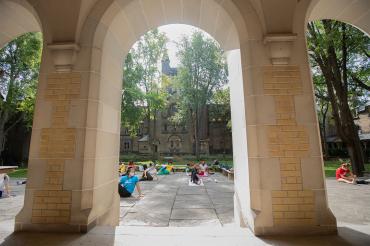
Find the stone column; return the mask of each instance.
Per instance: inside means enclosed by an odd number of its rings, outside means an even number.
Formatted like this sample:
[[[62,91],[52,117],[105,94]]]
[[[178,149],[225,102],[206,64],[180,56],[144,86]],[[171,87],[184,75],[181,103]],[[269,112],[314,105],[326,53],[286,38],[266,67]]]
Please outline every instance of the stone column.
[[[240,204],[246,202],[250,204],[250,210],[241,208],[241,220],[250,227],[256,235],[285,234],[302,234],[331,233],[336,231],[336,224],[335,219],[328,207],[325,188],[323,166],[313,93],[313,87],[308,63],[304,36],[298,38],[295,34],[265,35],[264,40],[251,40],[242,45],[244,88],[246,109],[249,184],[250,194],[250,200],[245,199],[239,199]],[[237,194],[243,193],[236,185]],[[236,178],[236,184],[241,183]]]
[[[83,210],[81,206],[82,188],[82,173],[84,161],[83,150],[85,143],[85,132],[86,100],[81,99],[82,92],[87,90],[81,87],[87,84],[87,77],[80,72],[75,71],[73,66],[78,52],[78,46],[73,43],[48,45],[44,48],[40,73],[34,119],[29,160],[29,171],[25,194],[24,206],[20,213],[16,216],[15,231],[71,231],[75,232],[88,231],[88,210]]]

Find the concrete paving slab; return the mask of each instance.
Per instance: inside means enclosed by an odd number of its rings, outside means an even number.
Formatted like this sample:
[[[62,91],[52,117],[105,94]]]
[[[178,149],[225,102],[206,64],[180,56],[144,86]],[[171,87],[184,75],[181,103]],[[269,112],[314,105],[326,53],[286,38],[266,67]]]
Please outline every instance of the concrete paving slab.
[[[218,219],[214,219],[210,220],[211,219],[203,220],[186,220],[180,219],[182,220],[170,220],[169,225],[169,227],[211,227],[213,228],[218,227],[222,227],[222,225]]]
[[[209,198],[207,194],[202,195],[196,194],[193,194],[189,195],[180,195],[176,196],[176,201],[199,201],[197,202],[205,201],[209,201]]]
[[[172,212],[170,219],[172,220],[177,219],[177,220],[184,219],[184,220],[189,219],[195,220],[199,219],[200,220],[213,219],[217,219],[217,217],[216,213],[214,209],[205,209],[201,208],[203,209],[173,209]]]
[[[192,201],[176,200],[173,206],[174,210],[176,207],[177,209],[182,208],[213,208],[213,204],[209,201],[204,201],[200,202],[196,201],[197,202]]]
[[[162,214],[158,212],[154,214],[148,213],[147,214],[141,213],[134,213],[128,212],[120,222],[120,226],[143,226],[164,227],[169,227],[170,213],[164,213]]]
[[[132,206],[122,206],[121,210],[131,210],[138,206],[141,210],[141,215],[128,212],[122,218],[121,225],[129,225],[114,228],[98,227],[86,234],[38,233],[12,233],[14,226],[14,220],[8,219],[15,216],[16,207],[21,209],[23,202],[24,185],[14,187],[15,199],[0,199],[0,209],[7,214],[0,214],[0,245],[25,245],[29,246],[58,245],[113,245],[135,246],[152,244],[164,246],[169,245],[194,245],[194,241],[198,245],[225,245],[229,246],[244,245],[321,245],[325,246],[334,245],[370,245],[370,218],[368,206],[370,202],[370,186],[361,185],[357,186],[338,183],[333,179],[327,179],[328,198],[330,207],[338,221],[338,235],[325,236],[257,238],[249,230],[236,228],[232,222],[233,202],[232,197],[233,187],[232,183],[226,180],[218,183],[212,182],[206,183],[204,187],[207,191],[209,201],[223,200],[219,197],[229,198],[228,203],[214,204],[214,213],[217,217],[200,220],[198,216],[195,220],[199,222],[191,227],[186,227],[194,222],[194,218],[174,220],[170,218],[171,206],[167,209],[158,209],[157,213],[150,215],[146,214],[153,204],[150,200],[160,201],[166,195],[174,197],[172,202],[189,201],[176,198],[187,194],[176,193],[180,190],[187,190],[186,178],[182,174],[159,177],[159,182],[146,185],[144,191],[147,195]],[[200,230],[199,225],[216,223],[215,220],[219,220],[223,227],[211,226]],[[162,194],[154,193],[159,190]],[[138,219],[143,221],[133,221]],[[158,185],[162,186],[157,189]]]

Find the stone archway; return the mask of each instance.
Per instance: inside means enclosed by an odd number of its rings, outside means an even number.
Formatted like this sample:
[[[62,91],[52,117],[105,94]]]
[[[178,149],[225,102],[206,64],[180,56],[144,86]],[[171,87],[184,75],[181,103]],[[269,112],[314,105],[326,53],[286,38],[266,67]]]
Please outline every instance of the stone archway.
[[[0,47],[2,47],[7,43],[19,36],[25,33],[30,32],[41,32],[41,25],[40,21],[36,12],[33,8],[26,0],[16,1],[4,0],[0,0],[0,31],[1,29],[0,38]]]
[[[310,0],[280,2],[276,1],[232,0],[139,0],[55,1],[52,8],[47,1],[28,0],[34,3],[43,20],[43,28],[49,47],[44,50],[32,143],[29,182],[26,191],[25,206],[16,219],[16,230],[71,231],[86,231],[95,225],[118,225],[118,196],[116,192],[116,174],[119,148],[120,100],[123,58],[135,41],[151,28],[170,23],[182,23],[200,27],[212,35],[227,52],[230,75],[235,173],[235,213],[241,225],[250,227],[256,235],[306,233],[327,233],[336,231],[335,220],[327,206],[319,137],[314,105],[312,82],[307,57],[304,32]]]
[[[370,14],[369,12],[370,2],[365,0],[355,1],[336,1],[331,0],[327,1],[319,0],[313,0],[310,4],[307,14],[308,21],[311,21],[325,19],[331,19],[336,20],[350,24],[361,30],[368,35],[370,35],[370,27],[369,22]]]
[[[240,125],[235,128],[245,129],[244,102],[241,61],[240,48],[240,41],[245,41],[247,36],[246,28],[243,19],[235,6],[230,2],[219,3],[213,0],[193,1],[160,1],[130,1],[123,4],[121,1],[113,1],[102,16],[100,22],[97,26],[94,38],[94,49],[92,55],[98,59],[92,61],[91,67],[96,68],[99,75],[95,82],[100,86],[97,96],[99,100],[99,105],[90,104],[92,110],[87,112],[90,119],[109,111],[107,115],[97,118],[96,131],[90,133],[93,139],[96,135],[108,133],[114,138],[119,137],[120,97],[122,75],[121,63],[132,46],[144,33],[157,26],[176,23],[189,24],[205,30],[217,40],[228,55],[229,69],[232,80],[232,86],[231,93],[234,93],[232,104],[237,104],[240,110],[232,121]],[[92,154],[94,158],[107,153],[100,153],[101,146],[108,146],[115,151],[115,157],[111,161],[113,174],[116,169],[115,165],[118,161],[118,142],[112,142],[110,137],[101,137],[95,139],[97,146]],[[234,138],[238,138],[240,149],[235,151],[234,159],[241,161],[247,157],[247,139],[245,133],[238,132]],[[93,201],[95,208],[90,214],[99,213],[99,207],[105,208],[119,202],[107,201],[103,203],[98,201]],[[245,177],[249,172],[241,172],[236,180],[244,188],[248,189],[249,185]],[[100,175],[106,167],[95,162],[95,175]],[[106,194],[113,186],[107,186],[93,192]],[[250,200],[248,192],[242,192],[239,196],[246,200]],[[111,217],[110,222],[118,219],[118,214],[105,215]],[[109,181],[115,182],[116,177],[112,174]],[[106,124],[113,119],[114,124]],[[244,31],[238,33],[237,28]],[[85,175],[90,178],[94,175]],[[112,94],[115,99],[112,101]],[[235,23],[239,24],[238,28]]]

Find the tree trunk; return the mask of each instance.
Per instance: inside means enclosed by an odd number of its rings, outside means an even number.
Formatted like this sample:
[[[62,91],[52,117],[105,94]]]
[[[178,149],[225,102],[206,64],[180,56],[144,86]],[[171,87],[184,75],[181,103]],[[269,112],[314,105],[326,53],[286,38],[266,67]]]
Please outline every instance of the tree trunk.
[[[4,132],[2,128],[0,128],[0,157],[1,161],[3,159],[2,157],[2,153],[4,150],[5,146],[5,142],[6,140]]]
[[[320,54],[316,54],[315,60],[317,61],[324,76],[326,85],[327,85],[328,95],[331,105],[333,115],[338,134],[341,139],[347,146],[352,165],[353,171],[357,176],[362,176],[362,172],[364,169],[364,162],[363,153],[357,129],[355,126],[352,114],[348,102],[348,92],[347,69],[347,38],[345,34],[345,29],[343,29],[342,49],[343,57],[341,62],[337,56],[334,41],[329,39],[327,49],[326,47],[327,54],[324,55]],[[329,36],[332,30],[331,22],[327,20],[322,21],[326,34]]]
[[[322,108],[322,121],[321,126],[322,124],[322,129],[321,129],[320,133],[322,140],[322,142],[323,156],[325,160],[329,155],[328,150],[328,146],[326,140],[326,124],[327,114],[329,107],[327,102],[325,109]]]
[[[363,174],[363,166],[359,165],[356,164],[359,163],[364,163],[363,152],[360,145],[358,147],[359,141],[356,141],[356,139],[353,139],[353,142],[349,143],[345,143],[347,144],[347,148],[350,158],[352,166],[353,173],[357,175],[358,176],[362,176]]]
[[[344,99],[344,97],[337,94],[339,100],[332,99],[333,95],[330,95],[334,92],[330,89],[329,89],[330,93],[329,94],[331,99],[331,103],[333,111],[334,119],[338,134],[347,147],[353,170],[354,174],[358,176],[362,176],[364,169],[364,163],[363,152],[358,133],[357,129],[354,123],[353,117],[348,104],[346,100],[347,94]],[[328,88],[332,88],[330,82]]]
[[[8,115],[6,111],[0,111],[0,117],[1,115],[0,122],[0,158],[2,161],[2,154],[5,148],[6,138],[6,133],[5,124],[7,123],[8,119]]]
[[[198,106],[196,110],[195,121],[195,151],[196,159],[199,160],[200,158],[200,144],[199,127],[199,111]]]
[[[320,133],[321,141],[323,156],[324,160],[328,159],[327,158],[328,153],[327,152],[325,136],[323,130],[323,126],[318,127],[320,128]]]
[[[157,126],[157,120],[156,113],[157,113],[155,109],[154,111],[153,126],[153,130],[152,147],[152,161],[156,160],[157,158],[157,152],[156,154],[157,147],[156,149],[157,141],[157,133],[156,135],[157,131],[156,130]]]

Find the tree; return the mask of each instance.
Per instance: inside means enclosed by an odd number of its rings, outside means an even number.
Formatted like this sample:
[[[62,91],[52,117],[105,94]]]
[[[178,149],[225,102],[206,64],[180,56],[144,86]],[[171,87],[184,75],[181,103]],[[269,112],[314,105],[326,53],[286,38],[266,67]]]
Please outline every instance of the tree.
[[[122,94],[122,106],[121,121],[122,127],[127,128],[131,136],[136,136],[140,127],[140,123],[145,119],[145,109],[144,104],[145,100],[145,96],[144,92],[140,89],[139,84],[142,77],[141,74],[141,66],[135,65],[131,53],[129,53],[125,59],[124,68],[124,88]]]
[[[26,126],[31,127],[36,91],[40,63],[41,59],[42,41],[42,37],[40,33],[27,33],[10,42],[0,50],[0,135],[0,155],[4,149],[8,132],[14,127],[22,121]]]
[[[230,98],[230,89],[228,86],[227,88],[221,89],[215,92],[212,99],[211,104],[210,106],[209,104],[209,116],[212,121],[218,121],[225,124],[223,128],[223,152],[225,155],[226,149],[226,141],[227,131],[231,131],[231,119]]]
[[[316,106],[319,124],[319,125],[320,134],[324,160],[325,159],[329,156],[328,149],[326,139],[327,133],[326,135],[327,122],[329,121],[328,114],[330,110],[330,105],[327,93],[327,88],[323,77],[320,73],[319,75],[314,75],[314,79],[313,77],[315,89],[316,102]]]
[[[368,91],[370,87],[369,82],[370,65],[369,58],[369,49],[370,41],[368,37],[358,30],[344,23],[330,20],[315,21],[308,24],[308,45],[311,62],[318,79],[321,75],[326,86],[327,94],[327,100],[330,102],[331,110],[336,127],[338,135],[342,140],[346,144],[353,167],[353,170],[356,175],[362,175],[364,168],[364,156],[357,129],[353,120],[353,109],[363,102],[363,99],[367,100]]]
[[[195,154],[199,160],[200,152],[200,122],[202,118],[202,113],[207,104],[211,101],[213,94],[224,85],[227,83],[227,66],[221,49],[217,43],[213,40],[204,36],[203,32],[194,32],[189,39],[184,37],[178,46],[179,50],[178,54],[180,62],[179,71],[176,78],[179,95],[178,111],[172,119],[175,122],[185,121],[190,118],[191,127],[193,131],[195,146]]]
[[[155,151],[156,139],[156,115],[158,110],[162,109],[165,106],[166,92],[160,88],[161,74],[159,70],[159,63],[166,51],[166,46],[167,38],[164,34],[159,32],[157,28],[148,32],[137,42],[128,55],[125,61],[124,68],[124,85],[122,107],[122,122],[124,127],[128,127],[134,136],[140,124],[145,119],[148,123],[148,128],[149,142],[152,148],[153,156]],[[150,122],[154,123],[152,128]]]

